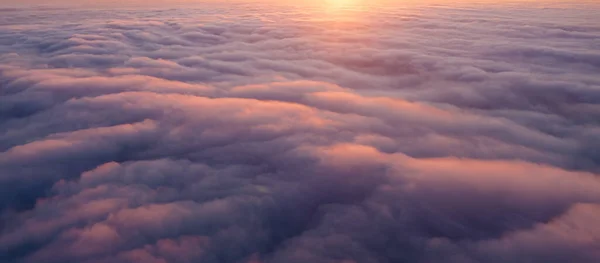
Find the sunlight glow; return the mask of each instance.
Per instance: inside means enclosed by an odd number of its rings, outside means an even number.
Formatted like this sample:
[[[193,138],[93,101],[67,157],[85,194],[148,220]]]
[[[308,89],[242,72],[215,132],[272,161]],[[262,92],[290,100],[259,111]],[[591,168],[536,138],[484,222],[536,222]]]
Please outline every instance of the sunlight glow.
[[[358,4],[359,2],[359,0],[325,0],[326,3],[329,8],[336,9],[341,9],[350,7]]]

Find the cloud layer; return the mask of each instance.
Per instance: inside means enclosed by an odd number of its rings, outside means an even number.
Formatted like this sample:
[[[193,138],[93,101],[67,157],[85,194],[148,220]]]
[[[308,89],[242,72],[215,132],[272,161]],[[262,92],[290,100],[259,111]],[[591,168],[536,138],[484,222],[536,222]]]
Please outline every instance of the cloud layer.
[[[450,6],[295,6],[248,3],[236,5],[215,3],[172,8],[99,9],[95,8],[64,9],[47,7],[0,9],[0,28],[0,262],[112,262],[334,263],[403,262],[598,262],[600,257],[600,140],[600,26],[592,20],[600,8],[594,5],[541,8],[523,5],[454,7]]]

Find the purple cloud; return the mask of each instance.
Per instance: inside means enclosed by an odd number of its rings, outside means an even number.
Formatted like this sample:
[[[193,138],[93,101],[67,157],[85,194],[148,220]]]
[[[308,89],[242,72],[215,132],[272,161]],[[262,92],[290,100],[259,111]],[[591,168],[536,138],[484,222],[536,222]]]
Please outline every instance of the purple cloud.
[[[188,4],[165,8],[60,8],[24,7],[0,9],[0,32],[0,261],[13,263],[192,262],[344,262],[598,262],[600,233],[595,221],[600,215],[600,120],[599,26],[589,22],[599,7],[593,4],[556,9],[525,6],[474,6],[470,8],[424,6],[371,6],[369,10],[311,8],[304,6],[249,4]]]

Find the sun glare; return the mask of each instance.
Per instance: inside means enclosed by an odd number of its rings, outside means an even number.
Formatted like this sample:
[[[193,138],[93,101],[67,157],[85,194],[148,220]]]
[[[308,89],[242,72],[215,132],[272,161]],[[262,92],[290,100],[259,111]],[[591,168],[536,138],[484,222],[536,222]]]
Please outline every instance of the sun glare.
[[[326,0],[325,2],[329,8],[337,9],[342,8],[347,8],[349,7],[357,4],[359,0]]]

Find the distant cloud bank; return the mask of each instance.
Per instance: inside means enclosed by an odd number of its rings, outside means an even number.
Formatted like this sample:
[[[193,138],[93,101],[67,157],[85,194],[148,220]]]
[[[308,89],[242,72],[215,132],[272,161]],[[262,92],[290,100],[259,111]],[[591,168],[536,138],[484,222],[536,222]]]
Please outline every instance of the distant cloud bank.
[[[180,263],[191,262],[224,263],[352,263],[600,262],[600,25],[592,19],[599,9],[515,7],[507,8],[383,7],[368,9],[309,9],[251,4],[162,9],[88,9],[32,8],[0,9],[0,262],[15,263]]]

